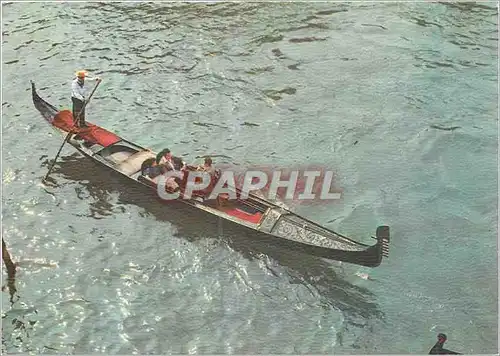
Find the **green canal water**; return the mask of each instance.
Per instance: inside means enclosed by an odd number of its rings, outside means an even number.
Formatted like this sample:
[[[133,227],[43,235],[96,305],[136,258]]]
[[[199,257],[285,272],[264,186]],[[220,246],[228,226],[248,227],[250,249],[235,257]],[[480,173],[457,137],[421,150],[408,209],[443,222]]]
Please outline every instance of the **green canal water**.
[[[498,12],[496,3],[211,3],[46,3],[2,3],[2,234],[14,262],[18,262],[13,303],[6,287],[2,295],[3,349],[8,352],[145,354],[194,353],[369,354],[374,353],[427,354],[440,331],[448,335],[447,347],[462,353],[497,353],[498,328],[497,255],[498,150]],[[52,174],[58,186],[43,186],[40,182],[62,141],[43,120],[31,102],[30,79],[36,83],[40,95],[59,108],[70,108],[70,85],[75,71],[83,68],[104,79],[87,111],[87,119],[139,144],[157,150],[167,147],[190,162],[200,155],[215,155],[215,162],[245,167],[317,164],[336,172],[336,183],[343,191],[342,200],[320,204],[289,204],[293,210],[332,229],[370,244],[377,225],[391,225],[390,257],[375,269],[318,259],[271,247],[250,232],[185,208],[168,206],[98,167],[66,146]]]

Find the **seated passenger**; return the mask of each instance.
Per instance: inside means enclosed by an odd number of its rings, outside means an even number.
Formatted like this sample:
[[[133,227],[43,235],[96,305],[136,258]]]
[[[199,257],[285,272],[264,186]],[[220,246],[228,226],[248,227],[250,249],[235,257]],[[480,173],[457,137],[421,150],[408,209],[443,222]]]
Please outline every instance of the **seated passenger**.
[[[149,158],[145,160],[144,160],[141,166],[141,172],[142,172],[147,168],[152,167],[155,160],[154,158]]]
[[[210,176],[210,181],[209,185],[205,188],[201,190],[193,192],[193,194],[199,195],[205,197],[207,197],[212,191],[215,186],[217,180],[216,171],[215,167],[212,164],[212,160],[210,157],[206,157],[204,161],[204,164],[197,167],[197,171],[205,172],[209,174]],[[201,184],[201,178],[197,178],[196,181]]]
[[[152,179],[153,179],[157,177],[162,174],[162,170],[160,166],[154,165],[155,163],[155,159],[153,158],[148,158],[142,163],[141,168],[141,173],[143,176],[147,176]]]
[[[197,170],[200,171],[204,171],[208,173],[212,176],[215,174],[215,169],[212,165],[212,160],[210,157],[206,157],[204,161],[204,164],[199,166]]]
[[[165,171],[175,170],[178,171],[182,170],[185,166],[185,162],[183,162],[181,158],[173,156],[168,148],[166,148],[159,153],[156,158],[156,163],[161,166],[165,167]]]
[[[172,162],[175,170],[179,170],[180,171],[185,169],[186,165],[186,163],[179,157],[172,156]]]
[[[166,189],[172,192],[176,192],[180,190],[180,182],[178,177],[168,177],[166,180]]]
[[[174,169],[174,168],[172,160],[172,156],[171,151],[167,148],[165,148],[157,155],[156,160],[157,165],[163,165],[168,167],[167,170]]]

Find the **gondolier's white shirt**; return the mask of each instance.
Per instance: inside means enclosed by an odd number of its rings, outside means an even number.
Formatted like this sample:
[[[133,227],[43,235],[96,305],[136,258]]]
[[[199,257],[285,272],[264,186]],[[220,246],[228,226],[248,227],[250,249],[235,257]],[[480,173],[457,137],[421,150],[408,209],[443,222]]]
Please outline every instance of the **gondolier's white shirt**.
[[[88,89],[86,85],[88,80],[96,80],[96,78],[87,77],[85,80],[84,84],[82,87],[78,82],[78,78],[75,78],[72,82],[72,97],[74,97],[77,99],[84,101],[87,94]]]

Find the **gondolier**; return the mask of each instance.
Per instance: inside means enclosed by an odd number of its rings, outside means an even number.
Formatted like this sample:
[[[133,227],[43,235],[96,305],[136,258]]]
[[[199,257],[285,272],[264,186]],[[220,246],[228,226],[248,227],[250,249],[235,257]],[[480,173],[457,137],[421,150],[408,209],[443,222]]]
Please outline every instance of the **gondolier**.
[[[78,117],[78,122],[75,122],[75,125],[79,127],[86,127],[85,118],[85,108],[83,108],[86,98],[88,88],[85,85],[85,79],[90,80],[94,80],[98,81],[102,80],[98,77],[93,78],[91,77],[87,77],[87,71],[82,70],[75,73],[76,77],[72,82],[72,95],[71,95],[73,107],[72,106],[73,117],[76,121]],[[81,110],[82,111],[79,117],[78,116]]]

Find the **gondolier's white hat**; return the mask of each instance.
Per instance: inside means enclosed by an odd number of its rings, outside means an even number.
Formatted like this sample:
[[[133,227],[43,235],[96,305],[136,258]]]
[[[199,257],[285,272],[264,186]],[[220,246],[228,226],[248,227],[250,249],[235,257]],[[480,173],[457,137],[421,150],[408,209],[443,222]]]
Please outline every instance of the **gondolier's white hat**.
[[[87,71],[83,70],[78,70],[80,71],[75,72],[75,75],[80,78],[84,78],[88,75]]]

